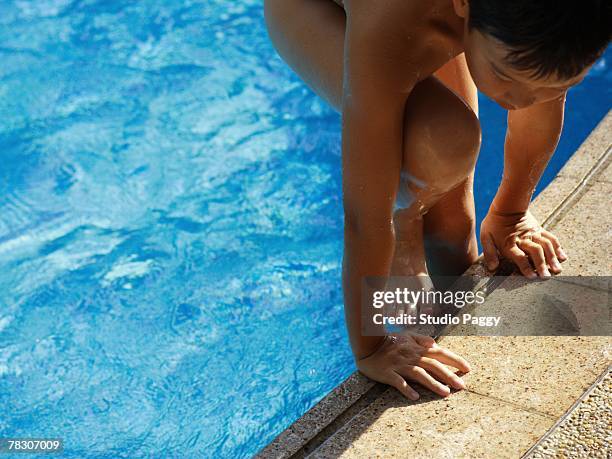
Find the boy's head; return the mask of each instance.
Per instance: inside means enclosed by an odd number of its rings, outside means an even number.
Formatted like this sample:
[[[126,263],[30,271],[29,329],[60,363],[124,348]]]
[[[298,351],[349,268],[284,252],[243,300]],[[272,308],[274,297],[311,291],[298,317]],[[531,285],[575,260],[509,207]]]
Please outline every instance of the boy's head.
[[[590,67],[605,50],[611,36],[611,2],[606,0],[453,0],[456,13],[465,18],[465,30],[464,39],[466,59],[473,78],[480,91],[499,103],[504,108],[515,109],[562,97],[568,88],[580,82]]]

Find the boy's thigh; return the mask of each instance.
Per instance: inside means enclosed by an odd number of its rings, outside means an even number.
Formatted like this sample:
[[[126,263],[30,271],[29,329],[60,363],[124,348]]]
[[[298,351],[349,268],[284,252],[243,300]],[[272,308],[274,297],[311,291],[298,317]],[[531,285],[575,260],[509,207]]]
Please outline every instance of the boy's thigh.
[[[475,207],[473,193],[473,181],[474,173],[472,172],[465,180],[456,187],[445,193],[429,210],[423,217],[423,230],[428,270],[430,275],[453,276],[462,274],[478,257],[478,249],[476,233],[476,226]]]

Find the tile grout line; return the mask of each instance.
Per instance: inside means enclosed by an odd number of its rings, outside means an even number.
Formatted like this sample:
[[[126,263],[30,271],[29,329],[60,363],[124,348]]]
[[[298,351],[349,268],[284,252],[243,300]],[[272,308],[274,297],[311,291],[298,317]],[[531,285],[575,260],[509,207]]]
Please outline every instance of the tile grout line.
[[[493,396],[488,394],[482,393],[469,389],[464,389],[469,393],[473,394],[480,397],[500,402],[504,404],[512,407],[521,411],[523,411],[553,420],[558,419],[555,415],[524,406],[521,405],[515,402],[512,402],[505,399]]]

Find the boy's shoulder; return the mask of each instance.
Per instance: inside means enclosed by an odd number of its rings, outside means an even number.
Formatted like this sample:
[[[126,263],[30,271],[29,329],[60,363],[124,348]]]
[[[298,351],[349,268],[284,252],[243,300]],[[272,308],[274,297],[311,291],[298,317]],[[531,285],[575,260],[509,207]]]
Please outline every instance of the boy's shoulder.
[[[454,13],[452,2],[408,0],[391,0],[376,2],[369,0],[344,0],[349,23],[348,33],[359,36],[361,45],[370,48],[362,51],[369,54],[378,54],[375,59],[400,59],[405,63],[412,63],[409,67],[419,67],[416,70],[432,73],[454,55],[460,53],[460,38],[464,22]]]
[[[424,2],[412,0],[388,0],[381,2],[377,2],[369,0],[344,0],[344,8],[347,13],[347,17],[352,21],[357,22],[361,25],[370,25],[373,27],[384,27],[388,28],[402,25],[410,27],[418,24],[418,18],[426,18],[431,7],[428,2]]]

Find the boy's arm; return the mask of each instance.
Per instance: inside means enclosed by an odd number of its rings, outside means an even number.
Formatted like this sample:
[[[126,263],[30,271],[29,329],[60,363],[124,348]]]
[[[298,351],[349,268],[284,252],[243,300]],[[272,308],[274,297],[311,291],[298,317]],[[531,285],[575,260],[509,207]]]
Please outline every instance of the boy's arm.
[[[495,269],[498,264],[497,252],[514,262],[525,276],[533,278],[536,274],[530,264],[530,259],[540,277],[550,275],[547,264],[557,273],[561,270],[558,260],[566,260],[565,256],[556,237],[542,228],[528,210],[532,195],[557,145],[562,130],[565,100],[565,95],[557,99],[518,110],[508,111],[508,125],[505,143],[504,172],[500,186],[481,228],[481,240],[487,265],[491,269]]]
[[[391,21],[377,18],[377,14],[391,14],[386,9],[376,7],[376,2],[351,2],[347,12],[342,113],[342,139],[343,197],[345,221],[343,280],[346,319],[352,348],[359,371],[374,380],[393,386],[408,399],[419,399],[418,393],[408,385],[406,378],[411,379],[445,397],[450,393],[449,385],[458,389],[465,387],[460,378],[447,369],[447,364],[466,372],[470,369],[466,361],[453,353],[438,346],[432,338],[418,335],[397,337],[387,339],[383,336],[366,336],[362,334],[361,290],[364,277],[373,276],[382,278],[376,289],[383,289],[390,271],[395,245],[393,214],[402,164],[405,102],[416,82],[405,76],[410,75],[416,80],[418,72],[411,68],[414,62],[423,62],[406,50],[406,38],[401,36],[405,21],[395,21],[400,27],[390,27]]]
[[[410,88],[405,88],[406,83],[400,78],[405,73],[398,66],[399,50],[395,51],[390,44],[398,41],[386,34],[384,30],[373,30],[375,24],[364,15],[348,18],[345,42],[345,59],[342,113],[342,166],[343,174],[344,234],[343,284],[345,303],[345,313],[352,349],[357,360],[372,354],[382,342],[383,336],[362,336],[361,318],[361,290],[363,278],[369,276],[388,277],[394,249],[395,241],[393,222],[393,211],[399,183],[402,155],[404,107]]]

